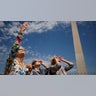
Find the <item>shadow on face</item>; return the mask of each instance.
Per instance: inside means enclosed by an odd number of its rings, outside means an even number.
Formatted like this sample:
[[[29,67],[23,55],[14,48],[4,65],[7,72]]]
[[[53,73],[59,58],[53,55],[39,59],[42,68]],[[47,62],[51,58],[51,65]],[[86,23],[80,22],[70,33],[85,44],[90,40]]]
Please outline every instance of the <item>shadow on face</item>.
[[[25,56],[26,51],[23,49],[19,49],[17,55],[18,56]]]
[[[51,65],[54,65],[59,63],[60,61],[58,57],[57,56],[53,56],[51,59]]]
[[[37,67],[40,67],[41,63],[42,62],[38,60],[34,60],[32,63],[32,65],[33,69]]]

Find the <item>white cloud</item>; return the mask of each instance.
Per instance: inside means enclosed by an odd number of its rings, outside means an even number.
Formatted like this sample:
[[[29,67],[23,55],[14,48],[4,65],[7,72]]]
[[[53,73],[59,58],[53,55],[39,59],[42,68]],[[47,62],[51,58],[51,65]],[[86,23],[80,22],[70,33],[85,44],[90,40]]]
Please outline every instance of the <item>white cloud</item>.
[[[40,33],[45,32],[54,28],[54,27],[60,25],[58,24],[63,24],[62,27],[64,28],[68,27],[68,26],[70,23],[70,21],[41,21],[43,22],[37,21],[39,22],[35,21],[37,22],[30,22],[29,25],[28,30],[24,33],[28,34],[29,33],[36,32]]]
[[[39,60],[43,60],[45,64],[49,65],[50,64],[50,60],[44,60],[44,58],[36,57],[31,57],[24,60],[25,65],[26,64],[31,64],[33,60],[37,60],[35,59]]]
[[[10,35],[6,35],[3,31],[3,36],[0,37],[0,42],[4,41],[2,40],[7,40],[11,38],[11,36]]]
[[[29,26],[27,32],[25,32],[26,34],[34,32],[36,32],[40,33],[45,32],[52,29],[53,28],[57,25],[57,22],[56,21],[52,22],[48,21],[41,21],[43,22],[37,21],[39,22],[35,21],[37,22],[29,22]]]
[[[66,28],[66,26],[67,26],[71,23],[68,21],[35,21],[33,22],[29,22],[28,28],[25,32],[25,34],[27,34],[35,32],[39,33],[46,32],[49,30],[53,29],[54,27],[60,25],[58,24],[62,24],[62,28]],[[3,32],[7,32],[7,34],[15,36],[17,36],[18,32],[20,29],[20,22],[17,22],[13,21],[11,22],[6,26],[4,26],[4,22],[1,22],[1,25],[5,28],[1,28],[0,30]]]
[[[9,31],[10,35],[12,35],[17,36],[18,32],[17,30],[20,29],[16,26],[12,26],[14,27],[9,28],[8,33]]]
[[[12,21],[12,25],[16,26],[20,26],[20,22],[14,21]]]
[[[71,23],[70,21],[57,21],[58,23],[58,25],[60,28],[69,30],[68,26],[69,27]],[[66,31],[65,30],[65,32],[66,32]]]
[[[19,29],[20,23],[18,22],[11,22],[13,23],[8,25],[11,27],[5,29],[7,30],[5,31],[9,32],[10,36],[11,35],[17,36]]]
[[[25,58],[24,62],[25,62],[26,65],[27,63],[32,63],[32,60],[34,60],[34,59],[43,60],[45,62],[45,64],[49,64],[50,61],[51,55],[47,55],[47,56],[40,54],[39,52],[36,52],[31,50],[31,51],[27,51],[27,53],[25,56],[26,57],[26,55],[30,55],[28,56],[29,58]],[[29,56],[30,56],[30,57]]]
[[[2,21],[0,21],[0,27],[4,27],[4,22]]]
[[[2,46],[0,46],[0,50],[3,52],[6,52],[7,51],[7,47],[4,45]]]
[[[2,24],[3,26],[4,27],[0,29],[4,34],[6,32],[7,35],[12,35],[17,36],[19,29],[19,27],[20,23],[18,22],[11,22],[11,20],[9,24],[5,26]],[[6,38],[5,37],[5,39],[6,39]]]

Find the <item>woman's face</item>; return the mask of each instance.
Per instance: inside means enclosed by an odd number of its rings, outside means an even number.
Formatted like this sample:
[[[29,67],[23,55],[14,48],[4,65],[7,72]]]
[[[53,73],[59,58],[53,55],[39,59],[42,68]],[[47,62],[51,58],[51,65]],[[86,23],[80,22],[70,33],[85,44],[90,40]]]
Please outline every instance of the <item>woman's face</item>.
[[[58,57],[53,58],[55,59],[56,63],[59,63],[60,61]]]
[[[18,55],[25,55],[26,51],[23,49],[19,49],[18,51]]]
[[[59,64],[60,61],[58,57],[56,56],[54,56],[51,62],[52,65],[57,64]]]
[[[41,62],[40,61],[36,61],[35,64],[35,66],[40,66],[41,64]]]

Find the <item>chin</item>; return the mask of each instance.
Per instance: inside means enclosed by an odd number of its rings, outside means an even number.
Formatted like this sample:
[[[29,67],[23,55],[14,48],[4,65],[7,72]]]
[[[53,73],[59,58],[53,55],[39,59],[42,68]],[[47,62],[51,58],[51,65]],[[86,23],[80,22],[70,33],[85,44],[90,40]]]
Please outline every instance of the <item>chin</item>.
[[[20,54],[21,57],[24,57],[26,55],[24,54]]]

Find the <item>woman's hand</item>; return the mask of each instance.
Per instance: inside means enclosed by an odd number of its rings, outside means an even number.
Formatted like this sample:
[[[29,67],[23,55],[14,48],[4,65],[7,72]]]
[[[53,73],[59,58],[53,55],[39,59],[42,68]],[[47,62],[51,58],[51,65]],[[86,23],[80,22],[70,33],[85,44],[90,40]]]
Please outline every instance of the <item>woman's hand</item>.
[[[59,62],[63,61],[64,60],[63,57],[59,56],[58,58]]]
[[[28,26],[28,22],[24,22],[20,27],[20,32],[24,32],[27,28]]]

